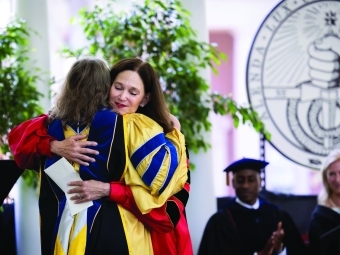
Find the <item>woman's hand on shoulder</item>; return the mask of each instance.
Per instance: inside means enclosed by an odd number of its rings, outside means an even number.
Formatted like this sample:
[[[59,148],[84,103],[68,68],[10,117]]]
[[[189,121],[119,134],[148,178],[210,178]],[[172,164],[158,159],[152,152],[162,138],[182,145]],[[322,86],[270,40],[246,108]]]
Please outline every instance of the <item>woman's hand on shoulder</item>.
[[[170,114],[170,119],[173,125],[173,127],[179,130],[181,129],[181,125],[179,121],[174,115]]]
[[[87,155],[89,154],[94,155],[98,155],[98,151],[91,149],[85,147],[92,146],[96,146],[98,143],[91,141],[80,141],[87,137],[84,135],[75,135],[69,137],[62,141],[57,141],[55,140],[50,142],[51,152],[65,158],[70,161],[83,165],[87,166],[89,161],[94,163],[95,159]]]

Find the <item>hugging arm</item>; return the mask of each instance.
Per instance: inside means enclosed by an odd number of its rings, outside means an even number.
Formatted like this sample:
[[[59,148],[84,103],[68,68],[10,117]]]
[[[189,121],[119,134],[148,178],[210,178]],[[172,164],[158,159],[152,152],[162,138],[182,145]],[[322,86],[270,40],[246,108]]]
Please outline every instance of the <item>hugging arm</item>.
[[[62,141],[58,141],[47,133],[48,119],[48,115],[43,114],[38,117],[26,121],[12,129],[8,135],[9,146],[12,152],[15,161],[20,168],[25,169],[34,169],[41,157],[52,157],[52,153],[53,153],[65,158],[70,161],[81,164],[86,164],[94,159],[83,154],[97,154],[97,151],[85,147],[90,146],[96,146],[96,142],[86,141],[79,141],[87,137],[83,135],[77,135],[69,137]]]
[[[15,161],[20,168],[25,169],[35,169],[35,164],[41,156],[51,157],[50,142],[56,139],[47,134],[46,128],[48,120],[48,116],[44,114],[36,118],[26,121],[12,129],[9,134],[8,137],[9,146],[12,152]]]

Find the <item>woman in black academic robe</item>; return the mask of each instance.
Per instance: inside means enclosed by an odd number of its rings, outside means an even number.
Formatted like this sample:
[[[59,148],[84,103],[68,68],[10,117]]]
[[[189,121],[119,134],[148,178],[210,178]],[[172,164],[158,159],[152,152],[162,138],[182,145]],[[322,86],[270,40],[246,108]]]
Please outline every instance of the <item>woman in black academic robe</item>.
[[[309,234],[310,252],[311,255],[332,254],[340,254],[340,214],[334,210],[328,207],[324,206],[318,205],[313,212],[312,217]]]
[[[329,153],[329,154],[325,159],[321,172],[322,180],[322,188],[318,196],[318,204],[312,214],[312,217],[310,225],[309,238],[309,249],[311,255],[331,255],[340,254],[340,149],[335,149]]]

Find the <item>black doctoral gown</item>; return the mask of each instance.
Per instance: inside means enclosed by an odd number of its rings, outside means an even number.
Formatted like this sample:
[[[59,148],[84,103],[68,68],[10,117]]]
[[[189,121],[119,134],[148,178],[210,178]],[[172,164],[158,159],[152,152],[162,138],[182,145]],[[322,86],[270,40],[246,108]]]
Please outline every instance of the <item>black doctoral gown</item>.
[[[296,227],[288,213],[281,211],[275,206],[260,200],[260,207],[256,210],[246,208],[237,203],[235,199],[228,203],[224,209],[217,212],[209,219],[204,232],[199,249],[198,255],[254,255],[255,252],[261,251],[272,234],[277,228],[278,222],[282,221],[283,228],[285,233],[284,243],[288,255],[302,255],[306,253],[304,244],[300,235]]]
[[[323,255],[340,254],[340,214],[336,212],[330,208],[323,206],[318,205],[313,212],[310,227],[309,235],[310,255]]]

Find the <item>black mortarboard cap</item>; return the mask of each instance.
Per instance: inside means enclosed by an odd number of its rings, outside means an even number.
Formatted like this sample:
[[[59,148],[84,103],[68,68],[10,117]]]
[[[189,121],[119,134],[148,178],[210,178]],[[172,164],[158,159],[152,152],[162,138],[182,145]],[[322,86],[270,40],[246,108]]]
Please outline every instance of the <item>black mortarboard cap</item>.
[[[228,186],[229,184],[229,173],[232,172],[234,173],[241,170],[250,169],[256,171],[260,173],[262,169],[268,165],[269,163],[265,161],[255,159],[247,158],[242,158],[242,159],[235,161],[231,164],[225,169],[224,170],[226,173],[226,181]]]

